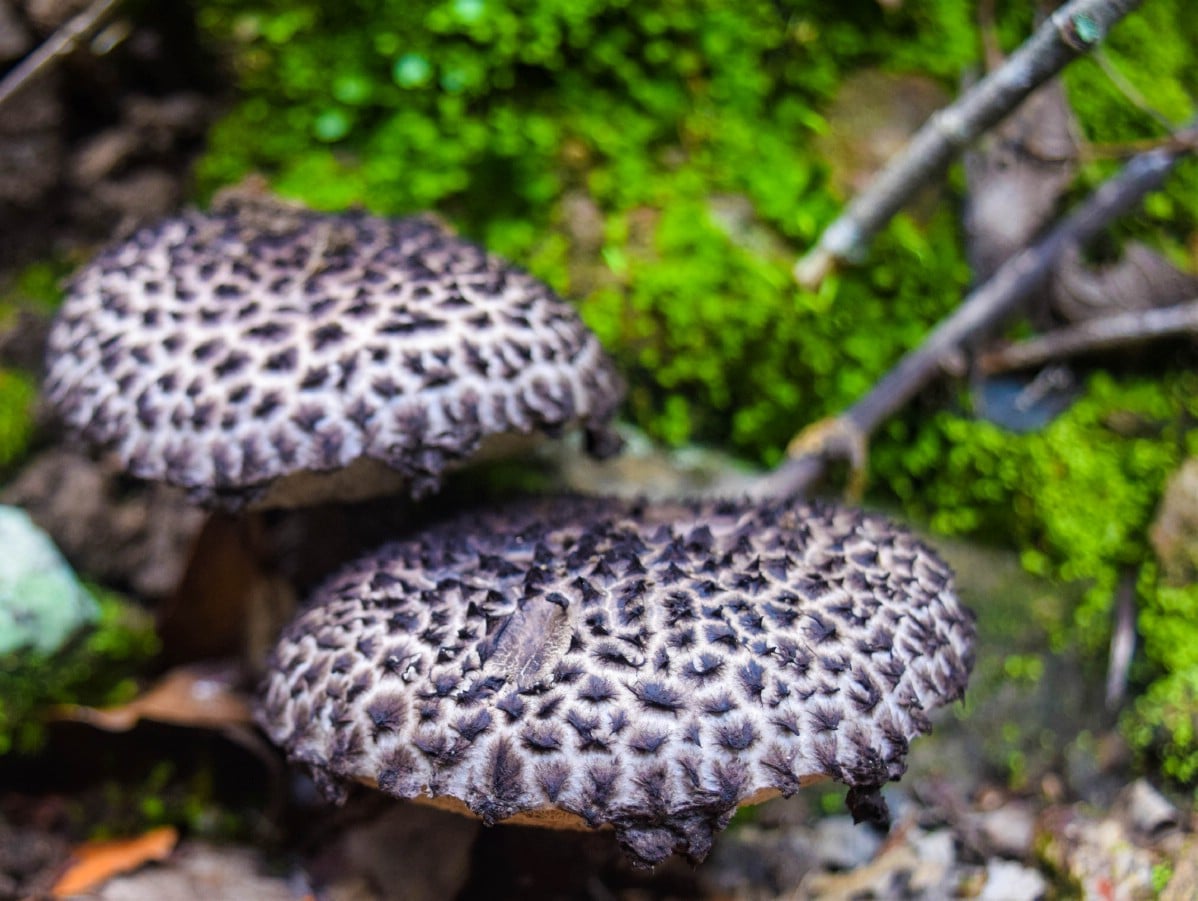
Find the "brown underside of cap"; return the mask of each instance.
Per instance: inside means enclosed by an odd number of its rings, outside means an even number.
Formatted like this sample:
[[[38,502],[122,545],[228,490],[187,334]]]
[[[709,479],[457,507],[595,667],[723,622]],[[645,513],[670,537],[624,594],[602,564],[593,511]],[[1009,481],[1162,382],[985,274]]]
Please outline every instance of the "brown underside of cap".
[[[581,816],[556,808],[547,807],[519,812],[501,822],[505,824],[562,830],[580,831],[611,828],[607,823],[593,828]],[[423,805],[477,819],[477,815],[460,799],[446,795],[434,797],[420,795],[409,800]],[[780,797],[781,793],[775,789],[762,789],[741,802],[741,807],[753,806]],[[819,774],[800,777],[800,784],[805,787],[827,781],[829,777]],[[364,783],[377,790],[377,783],[363,779]]]

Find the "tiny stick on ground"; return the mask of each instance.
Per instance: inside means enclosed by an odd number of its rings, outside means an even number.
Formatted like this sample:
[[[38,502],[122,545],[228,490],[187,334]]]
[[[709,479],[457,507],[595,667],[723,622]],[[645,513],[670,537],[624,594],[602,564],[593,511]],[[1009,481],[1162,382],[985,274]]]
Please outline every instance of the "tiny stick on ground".
[[[0,107],[18,93],[22,88],[74,50],[78,44],[89,37],[119,5],[120,0],[96,0],[81,12],[69,20],[0,80]]]

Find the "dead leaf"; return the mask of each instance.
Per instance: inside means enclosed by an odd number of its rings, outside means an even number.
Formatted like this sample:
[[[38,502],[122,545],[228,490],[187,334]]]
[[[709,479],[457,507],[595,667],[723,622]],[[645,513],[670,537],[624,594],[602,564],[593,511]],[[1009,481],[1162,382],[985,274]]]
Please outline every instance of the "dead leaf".
[[[68,868],[51,889],[52,896],[58,898],[74,896],[93,891],[114,876],[134,870],[149,862],[166,860],[178,842],[178,832],[174,827],[165,826],[154,829],[134,838],[87,842],[77,847],[72,853]]]
[[[55,711],[54,718],[87,723],[100,729],[116,732],[128,731],[141,719],[199,728],[214,729],[251,724],[252,720],[249,702],[233,685],[236,672],[232,667],[191,665],[179,667],[168,672],[156,683],[141,695],[126,704],[108,708],[95,708],[83,706],[64,706]]]
[[[1078,247],[1069,248],[1063,255],[1055,273],[1052,288],[1052,301],[1055,310],[1070,321],[1081,321],[1122,312],[1171,306],[1193,300],[1198,294],[1198,278],[1177,268],[1166,258],[1139,242],[1128,242],[1119,261],[1103,266],[1087,266]]]
[[[965,155],[967,201],[964,218],[969,256],[976,284],[984,282],[1006,260],[1024,247],[1054,217],[1060,198],[1073,180],[1078,152],[1074,118],[1060,82],[1054,79],[1032,93],[1017,111],[978,143],[978,147]]]

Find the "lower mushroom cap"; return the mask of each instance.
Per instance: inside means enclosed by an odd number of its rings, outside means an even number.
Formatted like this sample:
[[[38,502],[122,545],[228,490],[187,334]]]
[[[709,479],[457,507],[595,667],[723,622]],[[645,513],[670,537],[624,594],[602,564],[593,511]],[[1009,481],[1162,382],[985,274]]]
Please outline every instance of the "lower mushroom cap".
[[[308,765],[327,794],[343,794],[346,782],[366,782],[400,798],[455,798],[490,823],[533,811],[558,810],[592,826],[610,824],[634,862],[651,866],[676,851],[701,860],[738,805],[774,793],[789,795],[810,780],[828,776],[866,794],[903,773],[910,739],[930,729],[927,712],[962,695],[972,663],[973,618],[954,596],[948,568],[909,533],[872,514],[790,501],[754,506],[745,501],[647,506],[612,500],[557,498],[464,517],[378,550],[330,580],[285,632],[272,657],[259,711],[260,724],[295,760]]]

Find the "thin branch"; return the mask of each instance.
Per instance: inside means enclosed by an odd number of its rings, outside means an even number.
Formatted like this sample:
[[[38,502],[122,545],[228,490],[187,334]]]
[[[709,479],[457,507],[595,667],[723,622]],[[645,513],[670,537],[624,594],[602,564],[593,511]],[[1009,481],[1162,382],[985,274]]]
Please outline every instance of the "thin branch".
[[[1118,712],[1126,697],[1130,670],[1136,644],[1136,597],[1137,591],[1135,570],[1129,570],[1121,576],[1116,596],[1115,617],[1109,649],[1105,699],[1107,711]]]
[[[24,86],[57,63],[91,35],[115,9],[121,0],[95,0],[88,7],[65,23],[42,44],[5,75],[0,82],[0,108],[21,90]]]
[[[983,353],[979,360],[979,369],[986,374],[1036,367],[1065,358],[1088,353],[1134,346],[1156,338],[1198,333],[1198,299],[1181,304],[1159,308],[1126,312],[1089,320],[1076,325],[1049,332],[1021,342]]]
[[[1107,78],[1129,103],[1151,118],[1167,132],[1175,132],[1179,123],[1174,122],[1154,107],[1126,76],[1118,69],[1100,47],[1094,52],[1092,57]]]
[[[959,360],[967,345],[995,327],[1014,312],[1019,303],[1044,285],[1066,247],[1087,244],[1113,220],[1135,207],[1149,191],[1158,189],[1186,151],[1161,148],[1135,157],[1114,177],[1097,189],[1087,200],[1042,239],[1005,262],[986,283],[969,294],[955,312],[937,326],[920,347],[904,356],[865,396],[830,423],[816,423],[812,428],[840,437],[839,444],[854,444],[845,434],[861,442],[952,362]],[[804,494],[819,477],[832,453],[828,442],[804,442],[802,434],[794,443],[793,457],[755,485],[754,492],[765,495]]]
[[[1053,13],[1011,57],[949,106],[937,113],[920,129],[904,149],[821,235],[815,247],[799,260],[794,269],[795,279],[804,287],[815,288],[838,262],[859,257],[870,240],[925,182],[942,171],[961,150],[1015,109],[1033,90],[1057,74],[1066,64],[1096,46],[1114,24],[1140,5],[1143,0],[1072,0]]]
[[[1192,134],[1170,134],[1157,138],[1096,143],[1085,143],[1080,148],[1080,159],[1084,161],[1107,160],[1125,160],[1137,154],[1159,148],[1187,149],[1187,144],[1191,150],[1196,139]]]

